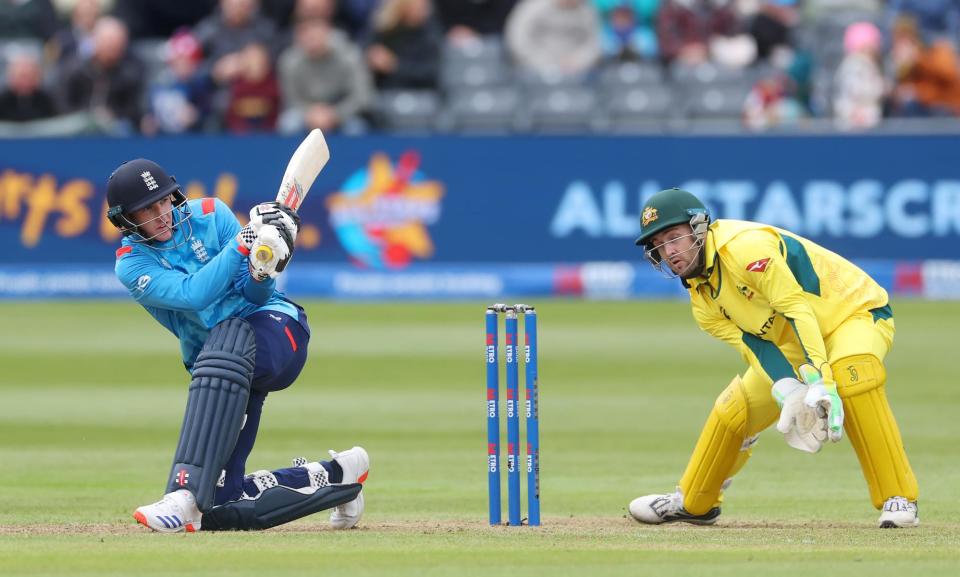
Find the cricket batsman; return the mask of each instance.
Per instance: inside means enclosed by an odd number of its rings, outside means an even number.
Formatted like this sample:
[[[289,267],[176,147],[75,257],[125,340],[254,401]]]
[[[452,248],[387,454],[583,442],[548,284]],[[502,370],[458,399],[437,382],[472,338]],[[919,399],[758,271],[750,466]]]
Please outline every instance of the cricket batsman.
[[[712,220],[703,203],[691,193],[675,188],[653,194],[641,212],[641,234],[636,241],[651,264],[668,278],[679,278],[689,293],[694,317],[701,329],[736,348],[748,365],[742,376],[735,376],[715,401],[675,493],[642,496],[629,503],[629,512],[639,522],[653,524],[680,521],[708,526],[720,516],[722,492],[747,461],[760,433],[774,422],[790,446],[815,454],[827,440],[837,443],[845,431],[858,457],[874,508],[880,509],[879,528],[918,526],[918,484],[905,453],[900,433],[885,393],[886,372],[882,361],[891,347],[895,330],[893,315],[885,290],[854,264],[808,240],[772,226],[746,221]]]
[[[294,460],[293,467],[245,473],[246,460],[255,443],[264,401],[269,393],[285,389],[295,381],[306,361],[310,330],[304,309],[276,290],[276,278],[290,261],[300,220],[296,212],[274,202],[257,205],[250,211],[250,223],[242,228],[229,207],[213,197],[188,201],[174,177],[151,160],[135,159],[120,165],[107,183],[108,220],[123,233],[122,246],[116,252],[116,274],[133,298],[179,339],[182,358],[191,379],[180,436],[161,500],[135,509],[134,519],[151,530],[167,533],[191,532],[203,530],[251,530],[271,527],[331,508],[330,523],[337,530],[355,527],[365,509],[361,486],[368,474],[369,456],[361,446],[338,453],[331,451],[331,461]],[[272,258],[263,262],[251,256],[262,245],[272,250]]]

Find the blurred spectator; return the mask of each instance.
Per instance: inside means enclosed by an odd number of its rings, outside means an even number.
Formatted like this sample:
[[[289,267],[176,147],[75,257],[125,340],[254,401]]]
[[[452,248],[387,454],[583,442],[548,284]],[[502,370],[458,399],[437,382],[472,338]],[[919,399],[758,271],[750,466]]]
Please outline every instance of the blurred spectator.
[[[151,84],[149,91],[150,110],[142,124],[142,131],[147,134],[163,133],[168,134],[175,134],[199,130],[203,128],[210,111],[213,87],[208,76],[200,72],[200,65],[202,61],[202,49],[195,37],[187,31],[183,30],[173,35],[167,43],[165,49],[167,66]]]
[[[337,9],[337,0],[296,0],[294,12],[295,20],[297,22],[309,19],[318,18],[332,22]],[[344,4],[352,3],[348,1]]]
[[[6,75],[6,87],[0,94],[0,120],[21,122],[47,118],[55,116],[57,112],[53,98],[42,85],[42,69],[39,60],[32,54],[22,53],[13,55],[8,63]]]
[[[866,16],[878,15],[881,11],[881,5],[885,0],[803,0],[800,4],[803,13],[802,18],[805,22],[817,22],[821,20],[832,18],[835,14],[844,12],[849,13],[857,13]]]
[[[334,24],[347,32],[352,39],[358,40],[366,38],[369,34],[374,14],[382,0],[339,0],[335,15]]]
[[[294,22],[299,22],[310,19],[317,18],[332,22],[337,9],[337,0],[295,0],[295,4],[292,15]],[[280,30],[275,38],[274,45],[274,54],[281,54],[294,43],[295,26],[291,26]]]
[[[749,130],[760,131],[780,127],[795,125],[805,116],[804,108],[796,97],[796,88],[789,74],[778,72],[759,80],[748,95],[744,105],[743,123]]]
[[[938,40],[947,40],[955,46],[960,38],[960,1],[956,0],[889,0],[887,7],[886,21],[889,31],[893,28],[898,20],[905,17],[913,19],[918,29],[921,41],[927,44],[932,44]]]
[[[128,28],[131,37],[135,39],[150,38],[167,38],[183,27],[192,27],[213,12],[217,4],[217,0],[117,0],[113,14],[124,22]]]
[[[93,30],[96,23],[101,14],[101,0],[77,0],[73,7],[69,24],[57,31],[53,38],[52,45],[56,53],[56,57],[61,63],[74,58],[88,59],[93,51]]]
[[[252,43],[270,44],[274,40],[275,29],[271,21],[261,16],[258,10],[258,0],[220,0],[220,8],[215,13],[201,21],[193,32],[202,45],[205,57],[211,67],[211,74],[217,85],[227,85],[240,76],[245,60],[240,54],[243,48]]]
[[[882,45],[882,38],[879,29],[871,22],[858,22],[847,27],[844,36],[844,45],[845,55],[835,73],[833,95],[834,99],[833,110],[837,125],[843,129],[863,129],[875,126],[880,122],[882,115],[882,104],[885,91],[880,56]]]
[[[813,100],[814,60],[812,54],[800,49],[793,51],[789,60],[778,64],[779,68],[785,71],[792,80],[796,98],[802,105],[806,112],[811,112],[813,108]]]
[[[366,51],[366,59],[378,88],[436,89],[438,82],[442,36],[439,26],[432,17],[431,0],[384,0],[375,17],[372,42]]]
[[[741,27],[736,14],[728,0],[665,0],[660,9],[657,19],[657,33],[661,59],[667,63],[678,61],[687,65],[701,64],[709,60],[709,49],[712,39],[716,36],[732,36],[738,33]]]
[[[373,99],[372,81],[359,51],[344,34],[332,29],[330,23],[323,19],[314,18],[298,22],[296,29],[296,43],[280,57],[279,74],[284,102],[284,110],[279,124],[282,132],[297,132],[314,128],[326,130],[353,129],[359,124],[359,116],[369,108]]]
[[[945,40],[935,40],[930,44],[925,44],[914,20],[905,17],[894,25],[890,56],[896,83],[891,96],[891,113],[897,116],[931,116],[960,115],[960,71],[956,52],[951,43]]]
[[[715,35],[709,41],[708,50],[709,60],[718,65],[730,69],[742,69],[755,63],[757,59],[757,45],[753,37],[748,34],[742,33],[729,36],[721,35]],[[789,51],[782,51],[781,67],[785,67]]]
[[[297,0],[261,0],[261,12],[264,16],[272,21],[276,29],[283,30],[290,28],[294,20],[294,13]]]
[[[657,56],[657,40],[655,27],[656,17],[660,4],[660,0],[592,0],[600,13],[602,25],[602,46],[605,57],[619,60],[652,59]]]
[[[793,45],[792,32],[800,20],[796,7],[795,0],[766,0],[761,3],[759,11],[751,18],[748,28],[750,35],[754,38],[757,49],[757,60],[764,61],[768,60],[777,49],[790,49]]]
[[[506,21],[517,0],[435,0],[434,2],[439,21],[449,42],[459,43],[472,41],[484,36],[501,36],[504,31]]]
[[[527,70],[545,78],[577,77],[584,74],[595,64],[601,55],[600,40],[600,24],[595,9],[585,0],[522,0],[511,13],[507,20],[506,37],[507,45],[514,60]]]
[[[230,97],[225,116],[224,128],[233,133],[267,132],[275,129],[280,106],[280,94],[269,51],[265,44],[253,43],[244,48],[239,54],[244,62],[240,76],[230,83]]]
[[[92,56],[84,60],[76,60],[68,66],[62,82],[63,100],[67,109],[71,111],[88,110],[100,121],[117,132],[127,132],[139,125],[141,114],[141,98],[144,80],[142,67],[128,52],[128,34],[125,25],[114,17],[103,17],[98,20],[93,33],[94,48]]]
[[[31,38],[47,41],[55,32],[58,25],[56,12],[50,0],[1,0],[0,5],[0,39]]]

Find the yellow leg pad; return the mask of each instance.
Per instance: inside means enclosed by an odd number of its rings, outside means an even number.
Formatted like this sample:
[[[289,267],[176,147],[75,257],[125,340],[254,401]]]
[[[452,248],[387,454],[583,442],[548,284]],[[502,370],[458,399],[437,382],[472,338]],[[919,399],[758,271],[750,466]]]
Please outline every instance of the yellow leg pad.
[[[745,447],[747,412],[746,398],[738,375],[718,397],[702,431],[686,469],[680,481],[680,487],[684,497],[684,508],[690,513],[696,515],[706,513],[719,501],[722,483],[743,466],[749,456],[749,444]]]
[[[900,496],[916,501],[919,491],[918,484],[906,455],[900,433],[886,396],[884,386],[886,378],[884,367],[878,358],[872,355],[854,355],[837,360],[831,364],[845,411],[844,427],[861,465],[863,473],[868,485],[873,505],[879,509],[889,497]]]
[[[731,481],[736,475],[745,465],[752,454],[752,448],[758,439],[758,435],[746,438],[742,445],[739,453],[729,474],[727,481]],[[721,487],[721,492],[713,506],[721,506],[724,495],[723,491],[728,487],[726,481]]]
[[[731,470],[728,474],[728,478],[734,477],[745,465],[752,454],[752,448],[757,438],[756,436],[746,439],[743,443]]]

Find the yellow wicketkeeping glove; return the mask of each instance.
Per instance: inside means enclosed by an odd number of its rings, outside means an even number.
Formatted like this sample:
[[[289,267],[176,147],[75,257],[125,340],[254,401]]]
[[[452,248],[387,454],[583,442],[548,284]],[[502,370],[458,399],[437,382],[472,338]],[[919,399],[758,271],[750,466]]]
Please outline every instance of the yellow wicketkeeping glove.
[[[830,366],[824,363],[819,370],[809,364],[805,364],[798,367],[798,371],[804,383],[809,386],[803,402],[811,408],[816,408],[821,419],[825,419],[829,439],[833,442],[837,442],[842,438],[844,414],[842,404],[837,391],[837,387]]]

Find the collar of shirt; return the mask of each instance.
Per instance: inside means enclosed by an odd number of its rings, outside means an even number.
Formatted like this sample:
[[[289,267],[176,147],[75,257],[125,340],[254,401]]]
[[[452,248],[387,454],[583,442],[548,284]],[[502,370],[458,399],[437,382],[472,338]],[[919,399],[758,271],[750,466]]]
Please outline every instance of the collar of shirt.
[[[690,279],[682,280],[685,287],[695,291],[703,284],[708,284],[714,297],[718,294],[721,284],[721,275],[717,253],[718,248],[714,234],[714,227],[719,223],[714,223],[708,230],[703,248],[705,263],[704,271],[702,275]]]

